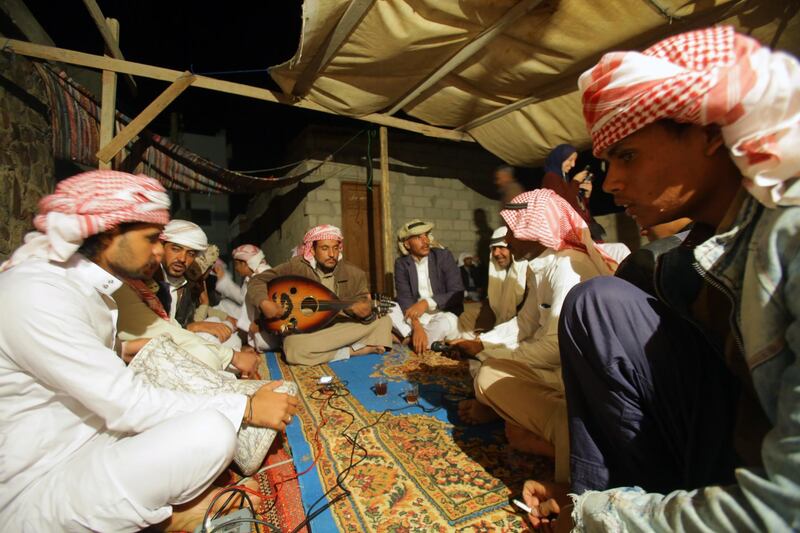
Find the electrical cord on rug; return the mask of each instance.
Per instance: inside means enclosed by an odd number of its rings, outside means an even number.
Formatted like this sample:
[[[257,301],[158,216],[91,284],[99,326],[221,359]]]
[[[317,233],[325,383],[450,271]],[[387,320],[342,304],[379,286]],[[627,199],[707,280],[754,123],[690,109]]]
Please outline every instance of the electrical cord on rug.
[[[321,443],[319,440],[319,430],[326,425],[328,418],[321,416],[325,406],[324,403],[320,410],[320,415],[323,419],[322,423],[317,427],[313,440],[317,445],[317,450],[314,461],[303,471],[287,478],[278,480],[275,484],[276,494],[270,498],[271,506],[263,511],[262,516],[270,512],[277,502],[277,495],[278,485],[296,479],[312,470],[321,454]],[[283,463],[279,463],[265,467],[250,476],[244,477],[237,482],[238,485],[229,487],[220,492],[212,501],[204,517],[202,533],[210,533],[214,530],[207,530],[205,529],[209,512],[216,501],[227,490],[242,492],[246,496],[245,491],[254,492],[240,484],[264,471],[276,466],[278,466]],[[273,525],[255,518],[251,519],[246,519],[242,518],[226,522],[225,524],[244,523],[252,521],[258,532],[258,524],[268,524],[271,528],[275,529]],[[233,492],[217,512],[211,519],[215,519],[222,515],[236,492]],[[335,382],[331,384],[332,387],[341,386],[346,391],[346,383]],[[262,498],[262,501],[267,498],[265,494],[253,493]],[[258,515],[248,497],[253,514]],[[329,400],[332,396],[327,394],[326,398],[314,398],[317,399],[325,399]],[[307,515],[306,521],[310,520]],[[319,513],[315,513],[312,518]]]
[[[392,412],[399,412],[417,407],[425,413],[431,413],[441,410],[441,407],[427,408],[417,403],[398,408],[389,408],[382,411],[374,421],[359,428],[353,437],[347,435],[347,431],[357,419],[353,413],[332,404],[330,400],[348,397],[351,393],[346,387],[347,381],[332,383],[314,392],[330,393],[321,398],[313,393],[308,396],[312,399],[325,400],[320,410],[321,417],[325,405],[351,416],[351,421],[340,434],[352,444],[349,463],[337,476],[335,485],[318,498],[308,509],[306,519],[297,526],[291,533],[296,533],[317,516],[342,499],[350,495],[350,491],[342,485],[352,469],[356,467],[367,458],[368,452],[358,441],[358,437],[362,432],[378,425],[386,414]],[[317,510],[313,510],[322,500],[326,498],[338,487],[342,492]],[[354,462],[357,447],[364,454]]]
[[[425,413],[438,412],[442,407],[427,408],[417,403],[397,408],[387,408],[380,413],[374,421],[359,428],[352,437],[346,433],[355,422],[356,416],[348,410],[333,405],[333,400],[350,396],[351,392],[347,389],[348,381],[335,381],[326,384],[310,394],[309,398],[323,402],[319,411],[322,422],[317,428],[313,440],[317,448],[314,460],[305,470],[293,476],[276,482],[276,492],[279,484],[298,478],[311,470],[316,464],[321,454],[322,445],[319,436],[320,429],[326,425],[328,418],[322,414],[327,406],[351,416],[351,421],[340,433],[351,445],[349,464],[336,476],[336,484],[323,494],[308,507],[306,517],[290,533],[297,533],[306,526],[311,531],[310,522],[333,505],[351,494],[350,490],[344,486],[344,482],[352,470],[367,458],[368,451],[357,440],[362,432],[378,425],[386,414],[393,412],[400,412],[417,407]],[[243,486],[237,485],[222,490],[212,501],[204,517],[201,533],[213,533],[213,529],[206,529],[207,519],[213,505],[225,492],[232,492],[221,508],[216,512],[213,518],[220,517],[236,493],[242,494],[241,509],[246,499],[255,516],[256,512],[247,492],[251,492],[263,498],[267,497]],[[242,523],[250,523],[256,526],[257,533],[259,525],[266,525],[273,531],[279,531],[276,527],[268,522],[254,518],[242,518],[225,522],[225,526]],[[343,491],[318,509],[314,509],[337,488]],[[277,493],[271,498],[273,508],[277,500]],[[356,449],[364,454],[356,460]]]
[[[244,508],[245,501],[253,516],[256,516],[256,510],[248,493],[253,493],[254,495],[263,496],[244,486],[234,485],[220,490],[212,500],[204,515],[200,530],[203,533],[212,533],[216,528],[212,526],[211,521],[221,517],[231,502],[237,495],[241,496],[238,508],[240,509]],[[271,531],[281,533],[278,528],[268,522],[252,518],[245,519],[237,519],[226,521],[223,525],[226,527],[232,524],[239,523],[253,523],[255,526],[256,533],[260,533],[261,530],[259,525],[266,525]],[[209,516],[215,503],[226,493],[230,493],[222,505],[212,517]]]

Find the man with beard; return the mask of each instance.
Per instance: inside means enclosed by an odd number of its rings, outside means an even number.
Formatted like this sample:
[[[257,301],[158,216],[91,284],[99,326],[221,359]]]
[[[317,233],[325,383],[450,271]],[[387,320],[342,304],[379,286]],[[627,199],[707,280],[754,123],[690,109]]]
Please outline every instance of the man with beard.
[[[512,339],[516,339],[516,313],[521,308],[526,291],[526,279],[527,261],[515,259],[506,242],[507,226],[501,226],[493,232],[489,244],[490,248],[487,297],[479,306],[472,306],[459,316],[459,330],[464,338],[473,339],[480,331],[484,335],[490,334],[487,330],[499,327],[508,329],[507,333],[501,333],[494,342],[500,344],[500,339],[508,336]]]
[[[152,277],[161,269],[164,254],[162,248],[154,259],[144,270],[141,279],[122,278],[123,284],[113,295],[119,311],[117,336],[123,341],[132,341],[142,338],[153,338],[166,334],[180,347],[211,368],[217,370],[225,370],[231,365],[238,370],[243,378],[256,376],[260,359],[258,354],[249,350],[239,351],[202,337],[196,333],[183,328],[175,319],[171,318],[156,295],[159,285]]]
[[[183,327],[194,333],[206,333],[214,336],[222,343],[228,341],[234,332],[235,326],[218,322],[204,321],[194,322],[194,314],[197,304],[192,284],[186,279],[186,273],[199,255],[205,252],[209,245],[206,234],[197,224],[185,220],[173,219],[166,225],[161,237],[164,242],[164,256],[162,262],[162,279],[158,296],[170,318],[175,320]],[[234,345],[228,347],[235,348],[238,346]]]
[[[135,531],[176,518],[179,513],[194,512],[206,505],[206,489],[232,460],[238,427],[248,424],[282,430],[296,410],[297,399],[271,391],[281,383],[264,386],[253,395],[227,394],[196,395],[155,388],[135,376],[114,350],[132,354],[140,343],[115,346],[117,309],[111,297],[122,284],[120,277],[138,279],[162,248],[159,236],[168,219],[169,199],[163,187],[151,178],[107,170],[89,172],[59,182],[53,194],[41,199],[34,225],[37,229],[0,269],[0,296],[15,308],[0,324],[0,502],[0,519],[8,531]]]
[[[391,347],[391,320],[386,316],[378,318],[373,309],[367,277],[363,271],[342,258],[343,240],[341,229],[331,225],[321,225],[311,229],[304,236],[302,253],[285,263],[252,277],[249,283],[246,300],[248,305],[260,310],[265,318],[274,318],[283,314],[283,308],[268,297],[268,283],[279,276],[300,276],[319,282],[343,300],[358,299],[327,327],[312,333],[295,333],[284,338],[283,349],[287,362],[291,364],[312,365],[346,359],[352,356],[373,353],[383,353]]]
[[[464,355],[477,357],[483,361],[474,381],[476,398],[459,402],[459,417],[467,423],[479,424],[501,416],[506,422],[506,433],[511,447],[525,453],[555,457],[555,480],[566,481],[569,475],[569,454],[566,407],[562,385],[559,351],[558,320],[566,294],[579,283],[597,276],[611,276],[618,264],[591,240],[589,229],[583,218],[557,193],[549,189],[538,189],[520,194],[500,212],[509,229],[505,239],[515,257],[527,262],[526,282],[528,294],[517,316],[518,331],[516,338],[495,344],[488,335],[475,340],[460,340],[452,343]]]

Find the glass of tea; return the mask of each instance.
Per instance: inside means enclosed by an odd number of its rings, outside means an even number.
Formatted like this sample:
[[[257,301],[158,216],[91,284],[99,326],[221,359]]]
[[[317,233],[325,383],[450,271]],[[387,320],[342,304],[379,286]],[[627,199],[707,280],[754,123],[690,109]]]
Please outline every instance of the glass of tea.
[[[384,378],[379,378],[374,381],[373,389],[376,396],[382,396],[386,395],[388,388],[388,381]]]
[[[412,403],[417,403],[419,395],[419,388],[417,384],[409,384],[404,390],[405,399],[407,403],[414,404]]]

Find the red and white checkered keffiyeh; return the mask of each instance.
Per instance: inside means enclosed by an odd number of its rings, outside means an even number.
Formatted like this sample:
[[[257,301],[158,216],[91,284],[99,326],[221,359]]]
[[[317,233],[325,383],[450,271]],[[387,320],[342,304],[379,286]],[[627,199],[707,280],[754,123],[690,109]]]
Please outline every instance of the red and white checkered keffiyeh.
[[[66,261],[75,253],[86,238],[113,229],[122,223],[139,222],[166,224],[169,220],[169,198],[165,190],[158,181],[143,175],[135,175],[109,170],[96,170],[74,176],[58,183],[53,194],[41,198],[33,224],[37,230],[26,235],[24,244],[15,251],[10,260],[0,266],[0,271],[5,270],[31,257],[60,262]]]
[[[270,268],[265,258],[263,251],[257,246],[250,244],[244,244],[234,249],[232,255],[234,259],[244,261],[255,274],[258,274]]]
[[[123,281],[127,284],[148,307],[163,320],[170,321],[169,315],[158,298],[156,294],[148,285],[146,281],[129,278],[125,278]]]
[[[517,239],[525,241],[535,241],[555,251],[574,249],[586,253],[601,273],[610,275],[616,271],[618,263],[598,247],[591,238],[588,226],[581,216],[562,198],[554,191],[547,189],[538,189],[517,195],[508,205],[514,205],[517,209],[504,209],[499,212],[509,228]]]
[[[800,204],[800,192],[786,193],[800,174],[800,83],[800,63],[790,55],[771,51],[751,38],[737,33],[730,27],[722,26],[682,34],[668,38],[642,52],[614,52],[604,55],[598,64],[580,77],[584,116],[593,139],[593,149],[596,156],[620,140],[660,118],[701,125],[718,124],[734,161],[744,176],[748,191],[767,207]]]
[[[342,245],[343,237],[341,230],[335,226],[326,224],[317,226],[311,229],[304,235],[303,242],[303,257],[310,263],[315,263],[312,247],[314,242],[321,240],[336,240],[340,242],[340,251],[344,250]],[[341,260],[341,252],[339,257]]]

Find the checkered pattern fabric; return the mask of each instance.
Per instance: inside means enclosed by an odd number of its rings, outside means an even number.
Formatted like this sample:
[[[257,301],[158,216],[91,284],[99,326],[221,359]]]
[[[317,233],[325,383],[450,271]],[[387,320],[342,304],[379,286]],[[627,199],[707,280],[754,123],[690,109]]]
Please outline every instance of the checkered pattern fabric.
[[[744,184],[753,195],[766,206],[800,204],[800,194],[787,192],[800,173],[800,155],[796,149],[800,138],[800,65],[794,57],[764,48],[752,38],[738,34],[730,27],[722,26],[677,35],[664,40],[642,52],[614,52],[606,54],[598,64],[580,77],[584,116],[593,139],[593,152],[598,157],[609,147],[645,126],[661,119],[701,125],[717,124],[721,126],[726,145],[745,178]]]
[[[30,257],[37,257],[49,260],[65,261],[74,254],[87,237],[110,230],[123,223],[138,222],[165,224],[169,221],[169,198],[164,188],[158,181],[143,175],[135,175],[109,170],[97,170],[80,174],[62,181],[56,187],[54,193],[41,199],[33,223],[38,231],[29,233],[25,239],[25,244],[16,250],[9,261],[0,266],[0,271],[7,269]]]
[[[610,275],[616,270],[617,262],[598,247],[591,238],[588,226],[581,216],[562,198],[555,192],[549,189],[538,189],[517,195],[508,206],[516,207],[501,210],[500,214],[515,237],[520,240],[537,242],[555,251],[574,249],[587,253],[600,271]]]
[[[313,262],[314,258],[312,247],[314,242],[321,240],[338,240],[340,243],[340,250],[343,251],[342,240],[343,242],[343,236],[341,230],[335,226],[326,224],[312,228],[304,235],[303,242],[303,256],[308,262]]]
[[[243,261],[256,273],[260,273],[269,268],[262,250],[257,246],[250,244],[243,244],[233,250],[232,255],[234,259]]]

